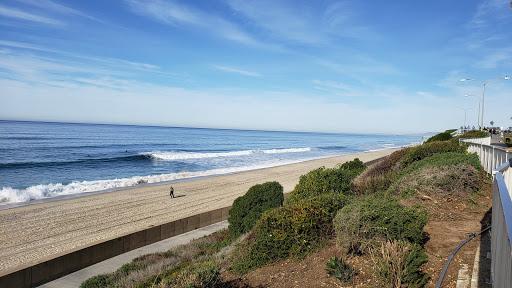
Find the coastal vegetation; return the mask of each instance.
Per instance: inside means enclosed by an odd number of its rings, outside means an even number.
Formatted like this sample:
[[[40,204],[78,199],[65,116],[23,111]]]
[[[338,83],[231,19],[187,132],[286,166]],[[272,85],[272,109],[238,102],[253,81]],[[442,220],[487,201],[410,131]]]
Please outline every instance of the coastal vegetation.
[[[358,159],[330,168],[321,167],[302,176],[293,191],[283,196],[283,188],[278,182],[268,182],[254,186],[235,201],[229,215],[229,228],[163,253],[150,254],[136,259],[112,273],[91,278],[82,284],[81,288],[106,287],[250,287],[259,285],[256,279],[269,279],[269,273],[288,265],[303,265],[321,262],[319,274],[309,280],[314,282],[320,276],[347,284],[369,287],[425,287],[433,277],[432,263],[439,263],[438,252],[428,251],[426,244],[438,235],[427,227],[431,221],[463,218],[464,213],[478,211],[481,199],[486,199],[485,190],[489,183],[475,155],[467,153],[465,146],[451,138],[441,141],[433,140],[418,146],[401,149],[367,167]],[[454,206],[452,200],[460,204]],[[257,278],[258,272],[264,276]],[[326,255],[320,257],[310,255]]]
[[[287,203],[291,203],[316,196],[326,193],[347,193],[350,189],[352,180],[362,172],[364,171],[365,167],[364,163],[358,159],[356,159],[342,164],[334,168],[329,168],[321,167],[301,176],[298,183],[287,199]]]
[[[348,202],[348,197],[341,194],[330,193],[287,204],[280,208],[271,210],[263,214],[252,231],[245,240],[243,244],[239,246],[233,258],[233,268],[236,272],[244,273],[255,267],[259,267],[274,261],[291,257],[301,257],[321,246],[333,235],[333,219],[337,211]]]
[[[461,135],[458,136],[457,139],[462,139],[479,138],[483,138],[488,137],[490,136],[489,132],[480,130],[470,130],[472,131],[467,131]]]
[[[426,143],[437,141],[445,141],[449,140],[453,138],[453,133],[458,130],[456,129],[450,129],[443,132],[437,134],[433,136],[426,140]]]
[[[248,232],[254,225],[264,211],[281,206],[282,206],[284,200],[283,187],[277,182],[269,182],[261,184],[255,185],[249,189],[247,193],[235,200],[229,212],[229,216],[228,220],[229,224],[229,230],[232,236],[233,237],[237,237],[244,233]]]

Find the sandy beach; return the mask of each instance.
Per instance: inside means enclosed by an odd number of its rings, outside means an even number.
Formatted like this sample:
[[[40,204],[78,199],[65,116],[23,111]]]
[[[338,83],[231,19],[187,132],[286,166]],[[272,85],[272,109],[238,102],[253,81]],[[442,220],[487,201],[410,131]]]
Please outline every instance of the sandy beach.
[[[331,167],[357,157],[366,162],[388,155],[397,149],[389,149],[379,151],[367,152],[327,158],[263,169],[178,182],[173,184],[177,198],[171,199],[168,194],[169,184],[129,188],[113,192],[92,194],[70,199],[65,199],[0,210],[0,276],[49,258],[75,249],[84,247],[153,226],[199,213],[231,205],[234,199],[246,192],[252,185],[268,181],[278,181],[283,185],[285,193],[291,191],[302,174],[321,166]]]

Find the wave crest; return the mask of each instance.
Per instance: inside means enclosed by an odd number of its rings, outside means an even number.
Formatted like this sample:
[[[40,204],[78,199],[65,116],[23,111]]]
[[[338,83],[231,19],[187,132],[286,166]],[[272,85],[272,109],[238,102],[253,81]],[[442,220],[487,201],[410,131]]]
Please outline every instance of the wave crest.
[[[17,189],[10,187],[3,187],[0,191],[0,204],[7,204],[16,203],[67,195],[101,191],[105,190],[135,186],[141,183],[152,183],[165,182],[183,179],[217,175],[233,173],[252,170],[272,167],[300,162],[305,160],[296,160],[292,161],[288,161],[268,162],[263,164],[239,167],[222,168],[192,172],[183,172],[144,176],[136,176],[132,177],[106,180],[82,181],[76,181],[68,184],[56,183],[42,185],[36,185],[23,189]]]
[[[259,153],[270,154],[293,153],[308,152],[312,150],[309,146],[305,148],[286,148],[278,149],[256,150],[245,150],[225,152],[196,152],[174,151],[157,151],[145,153],[142,154],[154,159],[159,160],[165,160],[170,161],[177,160],[200,159],[207,158],[230,157],[244,156],[248,156]]]

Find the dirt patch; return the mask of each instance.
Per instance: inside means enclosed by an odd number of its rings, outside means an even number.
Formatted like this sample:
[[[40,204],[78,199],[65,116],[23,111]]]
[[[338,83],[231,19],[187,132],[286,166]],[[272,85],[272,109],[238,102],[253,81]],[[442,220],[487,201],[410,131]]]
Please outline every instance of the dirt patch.
[[[295,287],[375,287],[377,283],[373,273],[372,267],[373,263],[369,256],[359,257],[351,257],[345,260],[350,265],[358,272],[351,283],[342,283],[335,278],[328,275],[325,269],[327,260],[334,256],[342,256],[342,254],[335,244],[334,240],[327,242],[325,247],[301,260],[297,259],[290,259],[277,262],[255,270],[239,278],[229,272],[225,272],[223,276],[225,281],[229,282],[234,287],[273,287],[278,288]]]

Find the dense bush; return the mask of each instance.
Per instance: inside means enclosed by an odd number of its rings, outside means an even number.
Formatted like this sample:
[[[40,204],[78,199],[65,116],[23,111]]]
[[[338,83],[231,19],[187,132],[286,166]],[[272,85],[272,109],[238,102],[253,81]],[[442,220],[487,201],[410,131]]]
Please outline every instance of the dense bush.
[[[356,158],[356,159],[342,164],[334,168],[328,168],[322,167],[314,170],[300,177],[299,182],[291,193],[286,202],[291,203],[304,199],[317,196],[326,193],[343,193],[349,191],[351,187],[351,181],[365,169],[365,166],[363,162]]]
[[[446,141],[452,139],[453,137],[452,133],[457,130],[447,130],[443,132],[435,135],[426,140],[425,143],[428,143],[436,141]]]
[[[351,203],[341,209],[337,214],[334,220],[337,244],[346,253],[364,253],[375,244],[378,240],[403,240],[415,243],[422,243],[424,239],[423,227],[426,225],[427,219],[426,213],[415,208],[411,208],[403,206],[394,199],[383,197],[367,197]]]
[[[329,193],[278,208],[267,211],[260,218],[244,243],[238,247],[238,251],[235,255],[235,262],[233,266],[235,271],[243,273],[254,267],[258,267],[276,260],[287,258],[291,256],[301,257],[322,245],[324,241],[333,234],[333,229],[332,220],[337,211],[347,203],[347,197],[340,194]]]
[[[229,216],[228,220],[229,224],[229,230],[232,236],[235,237],[247,232],[252,228],[263,212],[269,209],[282,206],[284,198],[283,193],[283,187],[277,182],[267,182],[265,183],[252,186],[245,195],[237,198],[234,202],[229,212]]]
[[[470,130],[472,131],[468,131],[457,137],[457,139],[467,139],[478,138],[482,138],[489,137],[490,136],[489,132],[485,131],[477,130]]]
[[[427,143],[414,147],[410,148],[404,156],[401,161],[401,167],[405,167],[415,162],[434,155],[440,153],[452,152],[456,152],[465,153],[466,147],[456,142],[448,141],[442,142],[433,142]]]
[[[430,278],[422,271],[422,267],[427,261],[427,256],[423,249],[417,245],[402,241],[388,241],[382,243],[380,248],[372,250],[372,257],[375,263],[375,269],[380,280],[383,286],[392,288],[399,287],[408,287],[413,288],[425,287]]]
[[[394,152],[368,167],[365,171],[355,178],[352,183],[352,192],[358,195],[373,194],[379,192],[386,191],[393,182],[399,169],[399,164],[401,160],[410,148],[405,148]]]
[[[474,154],[466,154],[454,152],[449,152],[435,155],[413,163],[401,171],[394,183],[389,187],[388,192],[392,194],[409,196],[414,195],[420,191],[422,195],[436,193],[443,195],[451,193],[467,194],[479,191],[485,178],[482,171],[478,157]]]
[[[203,288],[217,287],[221,283],[220,270],[216,263],[212,260],[205,260],[183,265],[173,271],[168,271],[166,276],[165,274],[160,282],[160,287],[165,287],[188,288],[192,287]]]
[[[327,261],[326,266],[326,270],[327,274],[336,278],[342,282],[346,283],[352,280],[353,277],[356,273],[356,271],[348,264],[341,258],[336,257],[332,257]]]
[[[98,275],[90,278],[83,282],[80,286],[80,288],[99,288],[110,287],[109,278],[109,276],[105,274],[101,274],[103,275]]]

